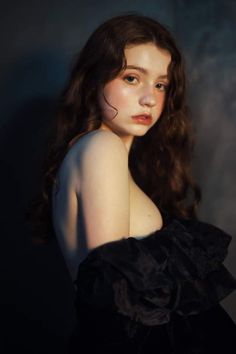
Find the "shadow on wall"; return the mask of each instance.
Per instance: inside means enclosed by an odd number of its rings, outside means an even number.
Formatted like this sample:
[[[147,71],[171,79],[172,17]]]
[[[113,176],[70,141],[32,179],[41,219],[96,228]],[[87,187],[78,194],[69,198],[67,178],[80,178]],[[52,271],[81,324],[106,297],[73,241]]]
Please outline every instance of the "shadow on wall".
[[[31,195],[34,189],[38,186],[40,173],[40,165],[43,145],[45,141],[44,137],[53,113],[53,101],[46,99],[38,99],[25,103],[8,121],[1,129],[0,136],[0,159],[4,174],[0,177],[5,180],[1,184],[3,191],[2,191],[6,198],[5,203],[11,205],[17,203],[21,207],[26,205],[26,201]],[[18,188],[17,197],[13,194],[12,188],[14,189]],[[8,214],[9,210],[5,210],[4,214]],[[19,210],[20,214],[23,212]]]
[[[20,351],[27,353],[65,353],[66,342],[75,324],[74,301],[74,290],[56,240],[45,246],[36,246],[32,243],[30,233],[24,222],[24,214],[30,200],[35,194],[39,188],[41,156],[45,140],[45,135],[53,116],[56,100],[42,94],[34,95],[29,88],[32,86],[32,92],[38,91],[49,91],[46,78],[41,75],[41,88],[38,81],[42,69],[30,60],[26,61],[32,64],[27,70],[27,65],[18,65],[5,80],[6,88],[4,96],[3,111],[0,135],[0,166],[1,170],[0,179],[1,207],[0,217],[1,227],[1,241],[0,256],[2,265],[1,280],[1,320],[4,330],[1,334],[3,338],[4,353],[14,353]],[[28,87],[26,81],[25,77],[29,77]],[[24,81],[22,89],[19,83]],[[13,83],[18,82],[16,89]],[[9,91],[12,84],[12,92]]]

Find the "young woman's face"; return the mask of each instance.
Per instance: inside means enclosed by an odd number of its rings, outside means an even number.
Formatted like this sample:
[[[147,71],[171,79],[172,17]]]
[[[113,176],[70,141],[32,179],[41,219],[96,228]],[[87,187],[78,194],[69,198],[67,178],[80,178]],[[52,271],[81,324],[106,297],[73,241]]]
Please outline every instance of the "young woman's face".
[[[107,130],[111,130],[122,137],[142,136],[156,123],[163,111],[168,83],[168,67],[172,57],[168,51],[158,48],[152,43],[129,46],[125,50],[125,56],[127,63],[126,69],[120,73],[117,77],[105,85],[103,92],[100,92],[100,104],[103,112],[102,127]],[[147,119],[148,114],[152,119]],[[145,119],[143,115],[147,115]]]

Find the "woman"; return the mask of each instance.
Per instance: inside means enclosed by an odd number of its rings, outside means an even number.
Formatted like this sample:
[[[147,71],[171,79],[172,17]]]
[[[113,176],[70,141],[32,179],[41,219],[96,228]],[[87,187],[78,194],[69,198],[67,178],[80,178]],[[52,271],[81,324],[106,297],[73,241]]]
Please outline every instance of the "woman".
[[[236,287],[236,282],[222,264],[230,241],[230,236],[213,226],[197,220],[196,212],[200,197],[200,191],[191,174],[191,157],[193,149],[193,136],[185,101],[185,79],[183,59],[169,31],[153,19],[132,14],[110,19],[99,27],[91,36],[80,54],[61,98],[50,150],[44,166],[43,200],[37,205],[42,219],[52,214],[53,226],[70,273],[76,287],[76,308],[78,316],[78,324],[70,344],[70,352],[92,353],[96,351],[104,353],[202,353],[232,353],[235,325],[218,303]]]

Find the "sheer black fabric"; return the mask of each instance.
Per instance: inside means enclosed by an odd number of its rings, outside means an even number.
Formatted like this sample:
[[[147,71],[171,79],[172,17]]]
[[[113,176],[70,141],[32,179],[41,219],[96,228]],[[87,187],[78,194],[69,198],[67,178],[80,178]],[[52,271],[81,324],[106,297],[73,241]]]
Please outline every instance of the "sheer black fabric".
[[[183,354],[198,353],[236,353],[236,325],[218,303],[236,288],[236,281],[223,264],[231,238],[227,233],[212,225],[195,220],[175,219],[170,220],[166,214],[164,228],[141,239],[131,237],[107,243],[92,250],[79,267],[76,282],[77,289],[75,302],[78,318],[78,324],[70,344],[70,353],[150,353],[179,353]]]

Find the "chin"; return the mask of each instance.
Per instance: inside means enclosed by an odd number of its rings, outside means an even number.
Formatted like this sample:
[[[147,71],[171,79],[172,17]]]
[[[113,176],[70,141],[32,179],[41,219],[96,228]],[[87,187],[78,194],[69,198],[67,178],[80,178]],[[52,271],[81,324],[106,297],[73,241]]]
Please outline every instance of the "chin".
[[[152,127],[148,127],[144,126],[138,129],[134,129],[132,133],[134,136],[142,136],[146,134],[150,129]]]
[[[147,129],[144,133],[144,131],[142,132],[138,132],[133,135],[138,137],[139,136],[144,136],[148,131]]]

